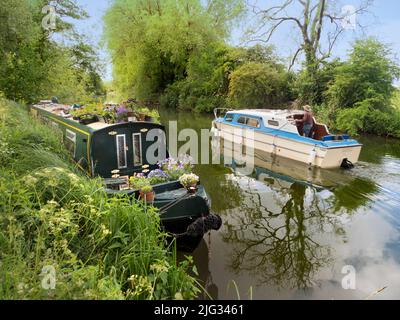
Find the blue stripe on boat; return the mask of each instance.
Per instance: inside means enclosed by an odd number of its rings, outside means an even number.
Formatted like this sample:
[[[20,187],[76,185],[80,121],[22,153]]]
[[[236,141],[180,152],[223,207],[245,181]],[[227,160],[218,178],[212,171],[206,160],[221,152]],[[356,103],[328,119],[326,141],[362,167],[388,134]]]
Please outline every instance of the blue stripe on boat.
[[[221,123],[237,127],[243,129],[250,129],[256,132],[268,134],[274,136],[280,137],[311,145],[329,149],[348,147],[363,146],[357,140],[351,139],[339,141],[320,141],[305,137],[289,132],[277,129],[273,129],[265,127],[264,123],[262,118],[253,116],[251,115],[234,113],[233,121],[229,122],[225,121],[225,118],[219,118],[214,121],[220,123]],[[237,123],[238,118],[243,116],[260,120],[261,128],[256,128],[241,124]]]

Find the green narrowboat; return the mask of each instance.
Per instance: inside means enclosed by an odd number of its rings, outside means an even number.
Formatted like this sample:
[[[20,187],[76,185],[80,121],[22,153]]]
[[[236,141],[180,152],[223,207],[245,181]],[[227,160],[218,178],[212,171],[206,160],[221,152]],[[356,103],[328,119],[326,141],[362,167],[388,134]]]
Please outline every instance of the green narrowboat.
[[[101,120],[97,117],[89,123],[83,124],[82,121],[76,120],[68,113],[70,106],[68,106],[44,102],[30,107],[31,114],[49,125],[61,130],[65,146],[78,166],[91,177],[100,177],[104,179],[105,187],[109,195],[123,194],[139,200],[139,190],[129,190],[129,177],[133,175],[158,168],[158,162],[168,158],[168,154],[165,127],[160,124],[147,121],[138,121],[134,119],[129,122],[111,124]],[[162,225],[166,231],[178,238],[180,246],[191,250],[195,248],[205,233],[213,229],[218,230],[221,225],[221,218],[210,213],[210,201],[203,186],[199,185],[194,192],[190,192],[177,181],[173,181],[153,186],[155,197],[152,205],[158,208]]]

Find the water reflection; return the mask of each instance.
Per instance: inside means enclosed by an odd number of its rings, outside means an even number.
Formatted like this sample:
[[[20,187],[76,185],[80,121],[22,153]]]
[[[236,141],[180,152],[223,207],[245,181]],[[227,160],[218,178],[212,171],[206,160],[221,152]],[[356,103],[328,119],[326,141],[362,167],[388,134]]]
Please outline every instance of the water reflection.
[[[272,211],[262,204],[261,196],[255,206],[242,206],[241,211],[245,214],[232,217],[227,221],[226,228],[222,238],[232,246],[232,258],[230,264],[235,273],[246,272],[256,275],[260,283],[272,283],[277,286],[287,286],[303,288],[313,285],[312,280],[316,270],[329,262],[329,248],[321,245],[312,238],[312,231],[314,227],[321,228],[326,223],[331,223],[325,220],[317,203],[307,204],[306,201],[308,188],[298,183],[294,183],[288,188],[284,190],[280,196],[284,199],[280,212]],[[321,225],[315,225],[316,221]]]
[[[289,298],[362,299],[384,286],[389,286],[381,295],[373,298],[400,298],[400,292],[400,173],[400,144],[396,141],[370,137],[360,138],[364,145],[359,165],[352,171],[309,169],[303,165],[286,159],[274,158],[257,151],[254,172],[247,176],[242,174],[241,167],[232,160],[229,166],[219,165],[196,166],[196,170],[212,201],[212,210],[223,217],[224,225],[220,232],[207,236],[193,256],[199,270],[201,283],[207,287],[213,298],[226,299],[236,299],[237,295],[231,284],[234,279],[240,289],[242,298],[248,297],[249,288],[253,288],[253,299]],[[165,113],[163,119],[172,120],[179,118],[179,128],[188,127],[197,130],[210,127],[211,118],[198,116],[194,122],[192,114]],[[343,276],[342,267],[349,264],[357,269],[357,290],[343,290],[341,284]]]
[[[371,181],[343,174],[340,170],[321,170],[317,168],[311,169],[287,159],[280,159],[259,151],[255,152],[255,168],[253,174],[248,177],[240,174],[240,168],[235,159],[243,159],[242,155],[236,157],[233,151],[240,148],[232,148],[232,156],[230,167],[234,174],[225,174],[225,179],[218,181],[224,195],[223,201],[233,204],[225,206],[224,222],[225,226],[222,232],[222,238],[231,250],[229,266],[234,274],[250,274],[258,279],[258,285],[268,284],[277,287],[303,289],[315,286],[315,274],[322,268],[332,263],[331,247],[320,242],[321,234],[332,233],[345,239],[346,235],[339,215],[351,212],[366,204],[377,191],[377,186]],[[223,140],[219,147],[224,148]]]

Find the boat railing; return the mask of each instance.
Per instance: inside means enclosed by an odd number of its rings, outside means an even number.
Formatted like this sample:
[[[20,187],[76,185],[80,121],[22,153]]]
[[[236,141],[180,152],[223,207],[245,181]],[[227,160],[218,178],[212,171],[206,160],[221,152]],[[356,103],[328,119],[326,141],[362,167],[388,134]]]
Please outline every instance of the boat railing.
[[[214,113],[215,119],[216,119],[220,118],[223,114],[224,117],[226,113],[233,110],[234,109],[224,108],[216,108],[214,109]]]

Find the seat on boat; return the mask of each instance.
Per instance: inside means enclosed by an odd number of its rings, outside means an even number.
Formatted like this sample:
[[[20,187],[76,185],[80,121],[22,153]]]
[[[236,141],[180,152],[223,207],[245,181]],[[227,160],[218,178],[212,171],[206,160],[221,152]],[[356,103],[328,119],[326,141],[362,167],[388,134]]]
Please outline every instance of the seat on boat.
[[[315,118],[314,121],[314,125],[312,129],[312,138],[315,140],[324,140],[322,139],[330,134],[328,129],[326,125],[324,124],[320,124],[315,121]]]
[[[323,138],[329,135],[330,135],[329,131],[326,125],[324,124],[317,123],[316,119],[314,118],[313,117],[314,123],[309,136],[315,140],[323,140]],[[297,127],[300,136],[303,136],[304,134],[303,128],[303,124],[298,122]],[[296,120],[300,120],[304,117],[303,116],[302,114],[297,114],[292,117]]]

